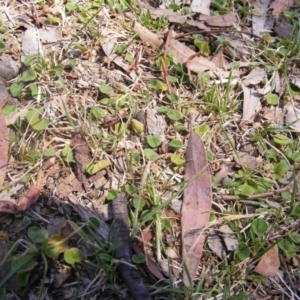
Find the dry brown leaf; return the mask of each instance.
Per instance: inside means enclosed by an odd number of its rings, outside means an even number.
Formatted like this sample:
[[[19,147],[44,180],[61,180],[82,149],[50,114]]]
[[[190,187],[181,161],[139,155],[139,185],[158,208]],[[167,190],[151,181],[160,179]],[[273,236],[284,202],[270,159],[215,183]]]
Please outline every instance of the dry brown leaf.
[[[62,181],[59,183],[56,189],[55,194],[59,197],[61,198],[68,197],[69,194],[73,192],[77,192],[82,193],[83,191],[82,187],[82,183],[75,177],[74,173],[71,173]]]
[[[203,251],[203,246],[205,238],[204,230],[209,220],[209,216],[212,204],[211,195],[211,188],[210,175],[204,147],[203,143],[198,135],[192,131],[188,142],[186,153],[185,176],[185,181],[193,180],[184,191],[182,210],[182,216],[181,220],[182,232],[183,257],[185,266],[183,276],[183,281],[186,286],[190,286],[189,275],[192,280],[195,278]]]
[[[231,229],[227,224],[220,226],[219,230],[222,234],[222,237],[224,241],[226,247],[228,251],[234,251],[237,249],[239,242],[236,235],[234,233]]]
[[[19,200],[17,206],[19,211],[25,211],[26,209],[37,201],[41,191],[47,179],[54,171],[58,169],[58,164],[56,164],[41,178],[37,180],[36,184]]]
[[[284,107],[287,112],[285,118],[285,124],[297,131],[300,132],[300,109],[299,109],[295,107],[290,103],[289,103]]]
[[[258,68],[260,67],[253,69],[248,75],[244,77],[242,81],[245,86],[254,85],[258,84],[264,81],[265,80],[267,80],[267,74],[265,69],[263,68]]]
[[[259,36],[261,36],[263,32],[266,20],[266,17],[268,8],[270,1],[271,0],[257,0],[255,1],[257,2],[253,3],[253,7],[251,11],[252,13],[252,25],[253,33]]]
[[[164,141],[165,139],[165,129],[167,126],[164,116],[159,114],[156,108],[153,109],[150,108],[146,110],[146,121],[148,134],[160,135],[161,141]]]
[[[169,52],[175,57],[178,62],[182,64],[186,64],[186,66],[189,70],[198,74],[199,73],[206,71],[214,72],[221,76],[225,77],[229,77],[230,72],[217,68],[214,63],[203,57],[197,55],[195,51],[194,51],[177,40],[171,37],[169,44]],[[163,40],[158,36],[147,29],[137,22],[135,22],[134,31],[139,34],[139,36],[143,41],[152,45],[153,47],[160,48],[163,46]]]
[[[6,172],[8,160],[8,150],[9,146],[8,137],[8,131],[4,116],[3,115],[1,111],[0,112],[0,189],[1,189],[4,182],[6,176]]]
[[[35,54],[39,54],[43,50],[42,49],[39,37],[39,32],[37,28],[33,27],[28,29],[23,33],[22,38],[21,58],[22,63],[26,57]]]
[[[253,120],[257,106],[258,106],[262,97],[262,96],[253,89],[251,89],[242,84],[243,94],[244,97],[243,102],[243,115],[242,122]]]
[[[225,250],[225,249],[220,238],[216,233],[215,231],[211,231],[209,235],[208,234],[207,242],[208,246],[212,251],[214,253],[220,258],[223,259],[223,253]]]
[[[287,1],[281,0],[275,0],[271,3],[270,8],[273,9],[272,14],[273,15],[278,15],[285,11],[290,10],[288,9],[295,5],[295,1],[293,0],[285,0]]]
[[[211,0],[193,0],[190,6],[190,7],[193,13],[194,12],[201,13],[206,15],[210,15],[210,6]]]
[[[205,20],[204,22],[208,25],[212,27],[230,27],[234,25],[235,24],[235,20],[234,13],[230,11],[230,12],[227,13],[223,15],[219,15],[210,17],[206,19]]]
[[[278,252],[278,248],[276,244],[274,247],[270,249],[262,256],[260,261],[256,267],[254,271],[264,276],[274,276],[277,274],[280,264],[280,262]]]

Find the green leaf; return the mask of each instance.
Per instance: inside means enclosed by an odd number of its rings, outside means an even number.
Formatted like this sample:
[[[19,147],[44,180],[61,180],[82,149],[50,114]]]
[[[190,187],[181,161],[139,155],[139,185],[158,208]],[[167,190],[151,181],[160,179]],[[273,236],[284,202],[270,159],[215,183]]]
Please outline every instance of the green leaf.
[[[274,163],[271,171],[274,175],[274,177],[275,179],[279,179],[283,178],[284,175],[286,171],[285,166],[285,165],[282,161],[278,163]]]
[[[95,164],[91,162],[87,164],[86,169],[87,173],[91,175],[95,174],[101,170],[106,168],[111,165],[111,162],[108,160],[102,160],[96,163]]]
[[[29,228],[27,232],[28,237],[38,243],[42,243],[48,240],[48,234],[47,230],[39,228],[40,227],[33,226]]]
[[[143,150],[144,154],[144,155],[147,160],[153,160],[157,158],[158,158],[158,154],[151,149],[149,148],[147,148]]]
[[[280,134],[278,134],[273,137],[274,142],[280,145],[287,145],[293,142],[292,141],[292,140],[287,137],[287,136]]]
[[[255,192],[256,189],[253,186],[249,185],[246,181],[245,183],[239,186],[238,187],[235,191],[236,196],[237,195],[248,196],[252,196]]]
[[[128,195],[132,195],[137,193],[138,191],[137,187],[134,185],[129,184],[124,186],[125,191]]]
[[[279,103],[279,99],[278,95],[272,93],[268,93],[266,97],[266,99],[268,103],[268,104],[273,105],[277,105]]]
[[[16,110],[16,106],[14,105],[9,105],[5,106],[2,110],[2,114],[5,116],[7,116],[14,112]]]
[[[292,155],[291,159],[295,162],[299,162],[300,160],[300,152],[296,152]]]
[[[177,121],[181,119],[182,117],[182,113],[181,115],[180,111],[176,110],[170,110],[167,114],[167,115],[170,120]]]
[[[5,45],[1,40],[0,42],[0,53],[4,52],[5,50]]]
[[[68,163],[73,162],[75,162],[74,155],[72,148],[71,149],[70,145],[66,145],[62,150],[62,155],[64,156],[64,160]]]
[[[186,130],[185,125],[181,123],[176,123],[174,126],[174,128],[177,132],[184,131]]]
[[[22,287],[26,287],[28,284],[29,277],[31,273],[29,272],[24,272],[20,273],[17,273],[16,277],[16,281],[17,285],[21,286]],[[37,262],[36,263],[37,265]]]
[[[162,114],[167,114],[170,110],[170,106],[161,106],[158,110],[159,113]]]
[[[134,254],[132,257],[132,261],[137,264],[140,264],[145,262],[146,261],[145,256],[143,253],[138,253],[140,254]]]
[[[40,118],[39,112],[36,110],[29,110],[26,115],[26,118],[28,122],[32,127],[34,129],[40,131],[38,130],[43,130],[47,128],[49,124],[49,122],[48,120],[44,118]]]
[[[30,66],[33,62],[35,60],[39,58],[40,57],[36,54],[32,54],[34,55],[27,56],[24,60],[24,62],[23,62],[25,66]]]
[[[208,150],[206,151],[206,155],[208,162],[211,162],[209,163],[213,162],[214,158],[214,156],[212,152]]]
[[[10,87],[10,92],[13,97],[17,97],[21,94],[23,87],[24,89],[24,84],[21,82],[15,82],[17,83],[13,83]]]
[[[288,235],[289,237],[292,241],[293,242],[297,244],[300,243],[300,234],[299,234],[296,232],[290,232]]]
[[[139,164],[141,159],[141,157],[139,153],[132,153],[130,156],[130,162],[133,164]]]
[[[29,86],[31,93],[32,97],[35,99],[37,99],[39,95],[39,89],[37,84],[32,84]]]
[[[265,155],[267,159],[271,159],[276,160],[278,156],[278,152],[274,149],[272,149],[274,148],[270,149],[267,151],[266,151]]]
[[[210,50],[208,43],[202,39],[198,38],[197,37],[194,41],[194,45],[198,48],[200,53],[207,56],[208,54],[209,56]]]
[[[135,119],[132,119],[131,123],[132,125],[133,130],[139,135],[141,135],[144,131],[144,124]]]
[[[56,150],[54,148],[50,147],[51,148],[47,148],[45,149],[43,155],[44,153],[44,156],[48,157],[55,156],[56,152]]]
[[[79,11],[79,5],[76,3],[71,2],[67,2],[65,6],[68,12]]]
[[[67,249],[64,253],[64,258],[67,263],[73,266],[76,264],[74,263],[80,263],[82,259],[82,255],[80,249],[76,248],[69,248],[71,249]]]
[[[247,244],[243,242],[240,242],[236,250],[236,254],[241,260],[245,260],[245,259],[249,258],[250,254],[250,250]]]
[[[110,86],[106,84],[103,84],[99,86],[99,89],[101,93],[107,94],[111,94],[113,91],[113,90]]]
[[[166,218],[162,218],[160,219],[161,225],[163,230],[168,230],[169,232],[171,228],[171,224],[170,219]]]
[[[108,105],[112,102],[110,98],[104,98],[100,100],[100,103],[104,105]]]
[[[183,165],[185,162],[184,158],[183,160],[182,157],[178,154],[174,154],[176,153],[172,154],[170,158],[172,163],[175,163],[173,164],[180,166],[178,165]]]
[[[196,126],[194,130],[198,135],[204,142],[207,141],[210,136],[209,137],[210,127],[208,125],[204,124],[205,125],[197,126]]]
[[[150,147],[154,148],[158,147],[161,143],[161,137],[158,135],[149,135],[146,137],[147,143],[148,143]]]
[[[297,203],[293,208],[291,212],[291,215],[296,217],[300,217],[300,203]]]
[[[179,98],[177,94],[167,94],[166,96],[168,100],[172,103],[175,103],[179,101]]]
[[[93,119],[99,120],[105,117],[105,112],[102,108],[96,107],[94,108],[92,108],[90,112]]]
[[[291,242],[286,239],[283,239],[279,241],[278,245],[280,249],[282,249],[285,255],[288,259],[292,258],[296,253],[296,249],[295,244]]]
[[[50,237],[44,247],[44,253],[50,258],[58,258],[59,254],[65,252],[68,247],[68,242],[62,236],[58,235],[52,235],[54,236]]]
[[[132,55],[128,54],[126,54],[125,57],[125,61],[128,61],[126,62],[132,63],[134,59],[134,57]]]
[[[120,192],[114,189],[110,189],[112,190],[109,190],[107,195],[106,198],[108,201],[114,200],[118,195],[119,193]]]
[[[182,142],[179,140],[176,139],[172,140],[169,144],[169,146],[175,149],[178,149],[182,147]]]
[[[264,234],[265,234],[268,229],[268,224],[263,219],[259,218],[255,219],[254,219],[251,225],[251,228],[256,235],[261,236]]]
[[[60,23],[60,19],[59,18],[54,16],[51,14],[47,14],[47,16],[48,20],[52,23],[50,24],[58,25]]]
[[[133,198],[131,202],[131,204],[135,209],[142,210],[145,205],[145,202],[143,198],[137,197],[135,198]]]
[[[27,82],[35,80],[37,75],[35,70],[34,69],[30,69],[22,73],[22,76],[21,74],[20,80],[24,82]]]
[[[87,225],[91,227],[96,230],[100,228],[100,224],[99,220],[95,217],[90,217],[88,220]]]

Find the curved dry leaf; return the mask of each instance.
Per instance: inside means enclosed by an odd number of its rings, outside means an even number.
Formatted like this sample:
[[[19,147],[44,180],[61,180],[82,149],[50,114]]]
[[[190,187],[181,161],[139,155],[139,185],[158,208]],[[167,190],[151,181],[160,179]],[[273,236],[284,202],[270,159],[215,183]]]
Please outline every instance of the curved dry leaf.
[[[280,264],[280,262],[278,252],[278,248],[276,244],[274,247],[270,249],[262,256],[260,261],[256,267],[254,271],[264,276],[274,276],[277,274]]]
[[[193,0],[190,6],[192,12],[195,12],[207,15],[210,15],[210,6],[211,0]]]
[[[5,179],[7,166],[8,160],[8,147],[9,149],[8,134],[7,126],[5,120],[5,119],[1,111],[0,112],[0,188],[1,188]]]
[[[184,191],[182,210],[182,216],[181,220],[182,232],[183,257],[185,266],[183,276],[183,281],[186,286],[190,286],[189,277],[193,280],[195,278],[200,260],[203,252],[203,246],[205,238],[204,230],[209,220],[209,216],[212,204],[211,195],[211,189],[210,174],[203,143],[198,135],[192,130],[188,143],[186,151],[185,178],[184,176],[185,181],[191,181]]]
[[[294,6],[295,1],[293,0],[281,1],[283,0],[275,0],[271,3],[270,8],[274,9],[273,10],[272,15],[278,15],[282,13],[284,11],[288,10],[293,6]]]
[[[287,112],[285,118],[285,124],[297,131],[300,132],[300,109],[296,108],[290,103],[284,106]]]
[[[235,22],[235,17],[233,12],[231,11],[223,15],[212,16],[212,17],[206,19],[205,22],[208,25],[212,27],[229,27],[234,26]]]

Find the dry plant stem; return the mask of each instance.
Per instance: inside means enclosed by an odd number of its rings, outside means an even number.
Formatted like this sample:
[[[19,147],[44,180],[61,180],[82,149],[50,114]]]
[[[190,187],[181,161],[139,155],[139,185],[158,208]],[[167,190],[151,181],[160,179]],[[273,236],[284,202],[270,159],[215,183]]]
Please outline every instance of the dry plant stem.
[[[112,238],[111,242],[116,243],[120,245],[115,251],[115,257],[120,260],[124,260],[124,263],[121,262],[118,268],[120,272],[121,276],[123,280],[127,286],[133,299],[138,300],[146,300],[151,299],[149,292],[144,284],[142,279],[137,268],[133,264],[131,257],[129,230],[128,216],[127,201],[126,197],[124,193],[120,193],[117,197],[112,203],[112,212],[114,221],[112,234]]]
[[[201,54],[202,53],[198,52],[194,54],[190,56],[189,56],[185,64],[187,66],[188,66],[188,62],[194,58],[200,56]],[[191,81],[192,79],[192,77],[190,69],[187,67],[187,72],[188,76],[190,79]]]
[[[10,95],[8,95],[2,102],[0,105],[0,109],[1,109],[5,106],[8,101],[10,97]]]
[[[166,64],[166,60],[168,52],[170,41],[173,29],[174,29],[174,25],[172,25],[169,30],[166,40],[164,48],[164,55],[162,61],[162,66],[165,79],[166,85],[167,83],[168,93],[172,94],[172,89],[169,82],[168,77],[167,69]]]
[[[282,193],[282,192],[290,190],[292,188],[294,181],[293,181],[283,188],[277,189],[272,191],[254,195],[246,197],[241,196],[225,195],[217,195],[216,198],[218,200],[226,200],[230,201],[239,200],[251,200],[260,198],[264,198],[272,196],[276,194]],[[300,172],[298,172],[295,178],[295,182],[297,185],[297,182],[300,178]]]
[[[220,195],[216,196],[216,199],[219,200],[225,200],[229,201],[236,200],[251,200],[260,198],[264,198],[269,197],[282,192],[290,190],[291,187],[290,186],[286,186],[286,187],[272,191],[254,195],[246,197],[241,196],[225,195]]]
[[[180,39],[180,38],[194,34],[200,34],[205,33],[209,34],[224,33],[234,33],[245,34],[250,35],[264,42],[264,39],[250,32],[234,30],[210,30],[212,31],[206,30],[201,30],[199,31],[189,32],[184,34],[180,34],[175,37],[175,39]]]
[[[280,255],[279,257],[281,265],[285,268],[286,271],[287,269],[286,276],[287,274],[287,279],[289,283],[289,284],[292,288],[293,292],[297,292],[295,291],[297,290],[292,280],[290,273],[288,271],[289,269],[284,258]]]

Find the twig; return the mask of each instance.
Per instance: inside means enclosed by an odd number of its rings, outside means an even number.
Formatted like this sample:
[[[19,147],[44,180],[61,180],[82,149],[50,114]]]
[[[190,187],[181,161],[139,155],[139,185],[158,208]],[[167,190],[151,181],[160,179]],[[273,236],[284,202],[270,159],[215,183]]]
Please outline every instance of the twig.
[[[200,34],[205,33],[209,34],[222,33],[234,33],[245,34],[250,35],[258,39],[259,39],[264,42],[264,39],[255,34],[254,34],[251,32],[235,30],[210,30],[212,31],[206,30],[197,30],[199,31],[187,32],[189,33],[180,34],[175,37],[175,39],[179,39],[186,36],[194,34]]]
[[[112,203],[112,210],[114,221],[113,227],[112,242],[116,243],[120,245],[115,251],[115,257],[118,259],[124,261],[118,267],[121,276],[123,280],[127,286],[134,300],[151,300],[151,297],[139,273],[137,268],[133,264],[131,258],[131,254],[129,232],[128,216],[127,201],[126,197],[124,193],[120,193],[116,199]]]
[[[282,188],[267,192],[253,195],[246,197],[248,196],[243,196],[225,195],[217,195],[216,198],[218,200],[225,200],[229,201],[240,200],[251,200],[260,198],[264,198],[272,196],[276,194],[282,193],[282,192],[290,190],[292,185],[300,178],[300,170],[294,180],[286,186]]]
[[[172,94],[172,89],[169,82],[168,77],[167,69],[166,64],[166,60],[168,52],[170,42],[173,29],[174,29],[174,25],[172,25],[169,30],[164,47],[164,55],[162,60],[161,60],[163,72],[164,74],[165,81],[167,85],[168,93]]]

